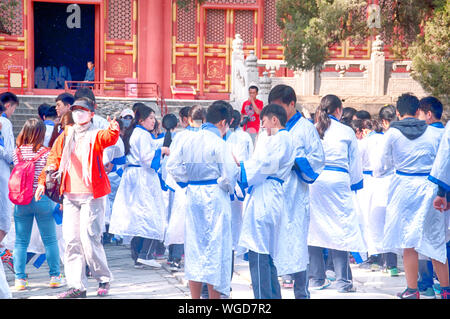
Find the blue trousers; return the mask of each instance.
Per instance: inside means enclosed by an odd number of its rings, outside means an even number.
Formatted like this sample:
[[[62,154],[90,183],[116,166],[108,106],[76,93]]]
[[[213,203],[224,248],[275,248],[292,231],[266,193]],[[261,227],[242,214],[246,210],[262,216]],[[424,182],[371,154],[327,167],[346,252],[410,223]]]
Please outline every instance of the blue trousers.
[[[281,299],[281,289],[278,280],[277,271],[271,256],[267,254],[260,254],[250,250],[248,253],[249,260],[249,264],[253,290],[255,299]]]
[[[16,279],[26,279],[26,275],[25,271],[27,259],[27,250],[30,240],[34,218],[35,217],[45,249],[47,262],[49,267],[49,272],[50,276],[60,276],[60,258],[56,230],[56,224],[53,215],[53,210],[55,205],[48,197],[43,196],[41,200],[36,202],[34,197],[29,205],[15,205],[14,212],[14,217],[16,237],[13,258]]]

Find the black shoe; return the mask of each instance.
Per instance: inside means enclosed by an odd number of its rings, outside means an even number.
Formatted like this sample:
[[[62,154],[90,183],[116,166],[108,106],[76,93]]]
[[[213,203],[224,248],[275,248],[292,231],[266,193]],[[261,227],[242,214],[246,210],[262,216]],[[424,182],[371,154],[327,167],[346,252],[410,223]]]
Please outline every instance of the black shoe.
[[[174,261],[170,263],[169,269],[172,271],[180,271],[182,267],[181,266],[180,262],[176,262]]]

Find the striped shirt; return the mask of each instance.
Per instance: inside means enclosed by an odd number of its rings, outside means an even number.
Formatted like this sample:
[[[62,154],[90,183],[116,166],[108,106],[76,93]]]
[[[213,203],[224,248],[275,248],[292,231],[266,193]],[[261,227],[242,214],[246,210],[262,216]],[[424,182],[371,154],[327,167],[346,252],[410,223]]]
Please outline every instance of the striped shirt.
[[[35,170],[33,186],[33,193],[35,192],[38,185],[38,178],[44,168],[45,168],[47,159],[49,152],[45,152],[35,163]],[[23,160],[32,160],[35,156],[40,151],[45,147],[42,146],[37,152],[33,152],[33,145],[23,145],[19,147]],[[14,166],[18,164],[18,161],[16,152],[14,152],[13,157]]]

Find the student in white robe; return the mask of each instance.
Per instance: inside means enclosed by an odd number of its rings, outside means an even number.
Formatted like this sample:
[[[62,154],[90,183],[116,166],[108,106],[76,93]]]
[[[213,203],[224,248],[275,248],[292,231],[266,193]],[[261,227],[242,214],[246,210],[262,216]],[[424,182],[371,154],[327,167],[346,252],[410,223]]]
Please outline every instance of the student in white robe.
[[[437,155],[428,179],[438,185],[438,191],[433,203],[433,207],[441,212],[446,214],[447,226],[446,235],[447,245],[446,243],[447,251],[447,265],[450,258],[450,122],[448,122],[441,140]],[[437,291],[441,296],[442,299],[448,299],[450,294],[448,290],[444,291],[439,283],[433,285],[433,289]]]
[[[290,134],[294,143],[295,163],[289,175],[283,184],[284,199],[287,204],[286,210],[281,219],[280,237],[278,241],[278,253],[274,261],[279,276],[290,275],[294,282],[293,286],[295,298],[300,299],[310,297],[308,286],[307,266],[309,262],[307,242],[310,216],[309,209],[309,185],[314,182],[321,172],[324,165],[324,154],[321,142],[317,131],[312,123],[296,110],[296,94],[292,87],[280,84],[271,89],[268,99],[269,104],[274,103],[280,105],[286,110],[287,118],[286,129]]]
[[[390,251],[397,250],[403,251],[403,261],[407,286],[405,290],[397,295],[400,299],[419,299],[418,281],[418,254],[431,258],[437,275],[443,287],[448,287],[448,274],[445,233],[445,216],[432,207],[432,202],[436,195],[438,187],[427,179],[432,167],[440,142],[425,121],[421,121],[416,118],[418,113],[419,101],[415,96],[408,94],[403,94],[398,99],[396,107],[399,121],[392,122],[390,128],[385,134],[386,141],[383,148],[380,164],[375,170],[382,171],[386,169],[395,168],[395,173],[390,187],[384,231],[383,248]]]
[[[233,110],[232,115],[232,122],[230,125],[230,134],[227,139],[226,142],[229,146],[232,153],[239,162],[248,160],[251,156],[254,148],[252,139],[249,133],[246,132],[240,128],[241,118],[241,114],[238,110]],[[235,188],[235,192],[231,196],[232,226],[233,247],[233,251],[236,251],[242,225],[243,204],[246,193],[239,183]]]
[[[187,188],[183,188],[178,185],[169,172],[167,176],[163,176],[167,185],[174,190],[174,196],[167,229],[165,237],[165,244],[169,249],[169,253],[168,262],[170,262],[169,269],[176,271],[181,270],[181,260],[184,252],[185,224],[185,219],[187,208]],[[188,125],[181,131],[177,132],[170,146],[171,152],[181,147],[186,139],[189,139],[192,134],[200,129],[201,125],[206,121],[206,111],[201,105],[195,105],[190,108],[188,114]]]
[[[246,248],[248,252],[249,263],[253,292],[256,299],[281,299],[281,292],[276,269],[273,260],[277,254],[281,217],[285,212],[285,205],[283,187],[284,180],[288,177],[294,163],[295,157],[292,138],[285,128],[287,114],[283,107],[276,104],[270,104],[261,111],[262,126],[267,134],[260,134],[254,153],[249,160],[241,161],[236,160],[240,168],[240,182],[249,187],[248,194],[244,203],[244,208],[242,229],[239,241],[239,246]]]
[[[431,96],[423,97],[419,102],[418,117],[419,120],[424,120],[429,127],[431,131],[435,133],[437,139],[441,139],[445,127],[441,121],[443,110],[443,104],[435,97]],[[436,298],[436,294],[433,288],[434,283],[433,274],[434,272],[432,263],[429,258],[425,259],[419,255],[419,268],[418,287],[421,298],[428,299],[432,299]],[[449,248],[446,249],[449,253]],[[448,242],[447,247],[450,245]]]
[[[192,299],[200,298],[202,283],[207,283],[209,298],[214,299],[219,298],[221,293],[226,295],[230,294],[232,250],[231,217],[230,194],[233,194],[237,178],[238,169],[223,139],[231,120],[231,115],[228,108],[229,103],[222,101],[216,101],[208,107],[206,117],[207,121],[198,132],[193,133],[191,138],[187,139],[181,148],[173,150],[167,162],[166,168],[176,181],[187,188],[187,203],[185,237],[185,277],[189,282]]]
[[[351,270],[349,264],[349,252],[366,252],[367,248],[364,241],[355,209],[352,192],[362,188],[363,184],[362,164],[357,145],[357,141],[354,131],[349,127],[339,122],[343,110],[341,101],[336,95],[327,95],[322,98],[315,114],[316,120],[316,127],[320,136],[325,154],[325,165],[324,170],[310,188],[310,204],[311,216],[308,241],[310,258],[309,273],[311,286],[317,289],[323,289],[330,285],[325,273],[325,266],[322,249],[327,248],[332,260],[336,277],[336,284],[338,291],[343,293],[356,291],[353,286]]]
[[[388,130],[391,122],[397,120],[395,106],[391,105],[385,105],[380,109],[379,114],[380,124],[382,128],[382,134],[371,134],[370,141],[368,147],[372,177],[370,180],[372,185],[372,196],[370,202],[368,216],[368,230],[365,236],[370,238],[366,240],[370,254],[375,254],[379,253],[378,257],[374,258],[375,263],[382,267],[391,277],[398,276],[397,259],[397,254],[390,252],[384,252],[382,245],[387,202],[389,189],[390,184],[394,175],[394,171],[392,168],[379,174],[373,170],[377,163],[380,159],[385,139],[384,133]]]
[[[15,140],[13,132],[13,127],[10,119],[19,103],[19,101],[16,95],[10,92],[5,92],[0,95],[0,189],[2,190],[0,193],[0,243],[1,243],[11,227],[11,220],[12,204],[9,199],[7,190],[8,188],[8,183],[10,175],[10,166],[13,162],[13,155],[15,148]]]
[[[166,222],[162,192],[157,172],[159,168],[162,154],[168,155],[169,151],[167,147],[158,148],[153,139],[150,132],[153,128],[156,120],[154,111],[150,107],[142,106],[136,110],[135,117],[124,138],[125,150],[128,164],[122,176],[113,205],[109,233],[124,236],[134,236],[138,242],[132,246],[132,257],[135,261],[135,265],[147,265],[153,267],[160,268],[161,266],[154,258],[153,254],[156,247],[157,241],[163,240]]]

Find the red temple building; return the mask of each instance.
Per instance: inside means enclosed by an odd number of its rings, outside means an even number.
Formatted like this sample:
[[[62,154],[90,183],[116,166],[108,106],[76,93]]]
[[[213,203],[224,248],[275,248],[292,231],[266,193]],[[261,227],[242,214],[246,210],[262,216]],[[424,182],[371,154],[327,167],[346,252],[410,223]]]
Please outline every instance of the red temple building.
[[[193,5],[185,9],[179,7],[174,0],[19,0],[13,23],[7,26],[10,34],[0,33],[0,91],[5,91],[12,82],[16,84],[12,91],[29,95],[55,95],[64,91],[64,81],[83,81],[86,70],[86,62],[92,60],[95,64],[95,78],[97,94],[108,96],[127,96],[130,92],[126,83],[137,82],[137,97],[151,96],[157,91],[166,98],[189,97],[199,99],[223,99],[229,97],[230,91],[231,56],[232,42],[236,34],[240,34],[244,42],[244,52],[254,51],[258,59],[283,60],[283,48],[281,44],[281,33],[276,21],[275,0],[208,0],[199,5]],[[371,39],[364,45],[353,45],[350,41],[331,47],[332,59],[370,59],[371,49]],[[277,70],[277,76],[292,76],[292,72],[283,67]]]

